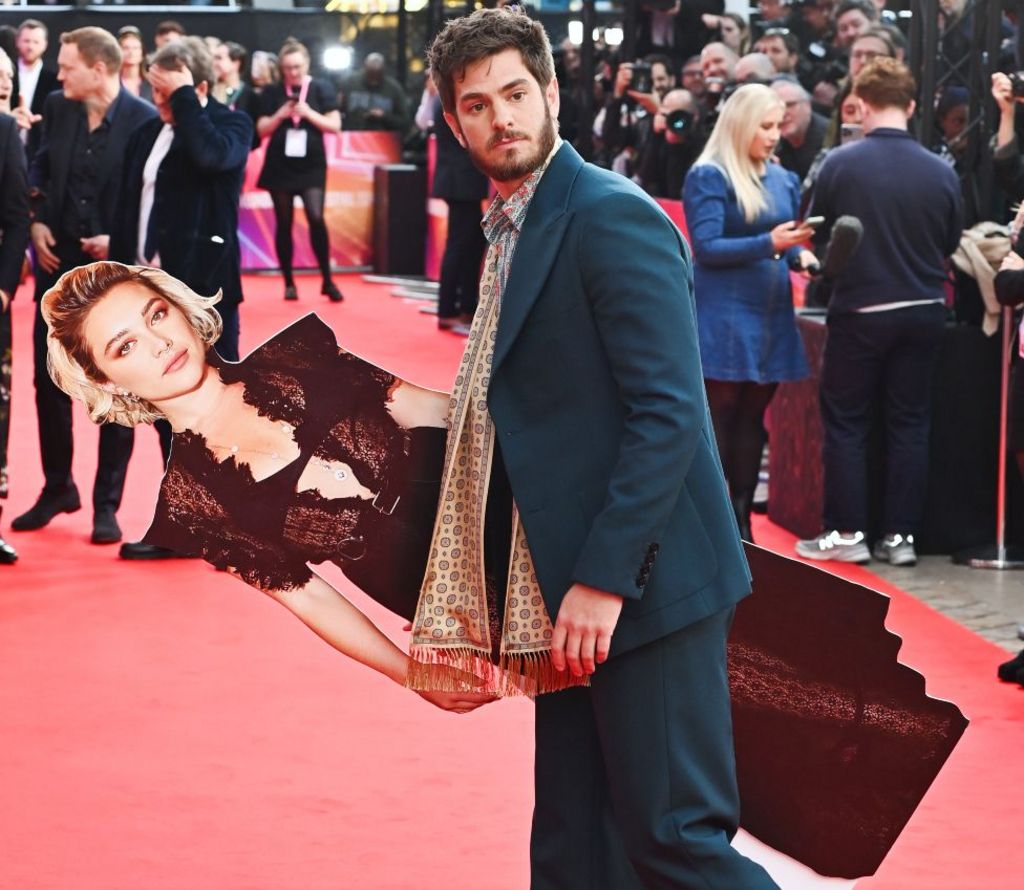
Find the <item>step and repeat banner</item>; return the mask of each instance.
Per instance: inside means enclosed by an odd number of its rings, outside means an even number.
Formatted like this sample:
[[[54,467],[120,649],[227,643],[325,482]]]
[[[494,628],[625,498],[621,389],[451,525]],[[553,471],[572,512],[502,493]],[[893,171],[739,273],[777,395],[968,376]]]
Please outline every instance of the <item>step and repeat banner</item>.
[[[325,219],[330,238],[332,262],[340,267],[372,266],[374,169],[377,165],[398,163],[402,157],[398,134],[384,132],[354,131],[324,135],[328,167],[326,188]],[[242,269],[252,271],[278,269],[278,263],[274,247],[275,224],[270,194],[256,185],[264,160],[266,141],[250,154],[240,205],[239,230]],[[317,263],[310,247],[305,214],[297,198],[294,227],[294,268],[316,268]]]

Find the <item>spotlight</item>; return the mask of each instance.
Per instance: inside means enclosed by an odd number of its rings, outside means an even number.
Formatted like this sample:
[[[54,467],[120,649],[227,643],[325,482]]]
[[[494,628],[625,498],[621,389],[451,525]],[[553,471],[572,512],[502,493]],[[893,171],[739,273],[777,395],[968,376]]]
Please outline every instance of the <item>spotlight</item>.
[[[333,45],[324,50],[322,57],[322,65],[326,70],[335,71],[347,70],[351,67],[353,59],[353,52],[351,48],[338,45]]]
[[[606,44],[610,47],[620,46],[622,44],[624,37],[624,30],[620,27],[607,27],[604,32],[604,39]]]
[[[582,44],[584,32],[582,21],[576,20],[568,22],[568,38],[571,43],[578,46]]]

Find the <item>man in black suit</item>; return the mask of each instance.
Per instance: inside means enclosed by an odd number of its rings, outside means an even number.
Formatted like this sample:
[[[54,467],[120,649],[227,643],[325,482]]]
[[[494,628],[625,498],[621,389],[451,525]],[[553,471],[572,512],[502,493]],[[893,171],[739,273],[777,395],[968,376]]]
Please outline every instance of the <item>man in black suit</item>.
[[[225,326],[216,347],[222,357],[237,362],[239,333],[238,307],[242,299],[238,229],[238,204],[253,133],[252,118],[217,102],[209,93],[215,78],[212,57],[201,38],[185,37],[165,45],[151,60],[148,74],[159,116],[138,128],[128,143],[124,171],[110,243],[110,259],[129,264],[158,266],[205,296],[221,291],[223,296],[217,307]],[[120,548],[123,559],[150,559],[173,555],[168,551],[143,543],[127,543]],[[170,427],[158,421],[157,427],[166,464],[170,449]]]
[[[0,497],[6,496],[6,458],[10,419],[9,376],[12,341],[11,333],[10,304],[19,282],[25,247],[28,239],[29,214],[28,209],[25,159],[15,119],[7,114],[0,114]],[[0,102],[8,108],[10,86],[13,78],[13,65],[5,53],[0,49]],[[16,552],[0,536],[0,564],[11,564],[17,560]]]
[[[18,56],[18,78],[19,98],[15,103],[25,110],[34,126],[22,135],[29,164],[38,150],[41,138],[41,129],[38,125],[41,118],[46,97],[60,86],[56,72],[43,66],[42,58],[48,46],[48,29],[42,22],[34,19],[27,19],[19,25],[16,41]]]
[[[109,237],[128,139],[137,127],[157,114],[153,107],[124,90],[120,83],[121,51],[114,36],[101,28],[85,27],[62,34],[58,65],[63,92],[53,92],[44,103],[42,137],[28,174],[34,213],[31,235],[35,256],[36,301],[65,271],[108,256]],[[19,532],[44,528],[58,513],[80,510],[79,494],[71,475],[73,444],[70,399],[55,386],[47,372],[46,324],[37,309],[34,332],[36,402],[45,486],[35,505],[11,524]],[[121,500],[132,439],[130,429],[113,424],[101,426],[98,467],[93,492],[93,543],[114,543],[122,537],[115,516]]]

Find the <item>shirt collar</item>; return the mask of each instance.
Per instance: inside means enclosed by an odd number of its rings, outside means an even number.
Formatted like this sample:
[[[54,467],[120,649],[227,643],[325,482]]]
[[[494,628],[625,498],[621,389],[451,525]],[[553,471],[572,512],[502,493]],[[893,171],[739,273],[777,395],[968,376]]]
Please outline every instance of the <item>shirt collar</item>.
[[[484,233],[489,243],[495,243],[506,228],[510,227],[519,233],[524,223],[529,206],[542,178],[554,156],[562,145],[562,139],[557,135],[551,151],[543,163],[529,175],[525,181],[505,200],[499,195],[495,197],[482,222]]]

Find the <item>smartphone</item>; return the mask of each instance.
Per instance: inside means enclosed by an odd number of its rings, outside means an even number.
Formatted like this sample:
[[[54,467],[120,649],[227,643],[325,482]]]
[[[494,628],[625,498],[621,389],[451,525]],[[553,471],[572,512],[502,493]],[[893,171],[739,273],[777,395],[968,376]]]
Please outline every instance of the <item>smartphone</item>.
[[[807,218],[802,221],[802,225],[809,227],[813,229],[818,227],[823,224],[825,220],[825,216],[813,216]]]

